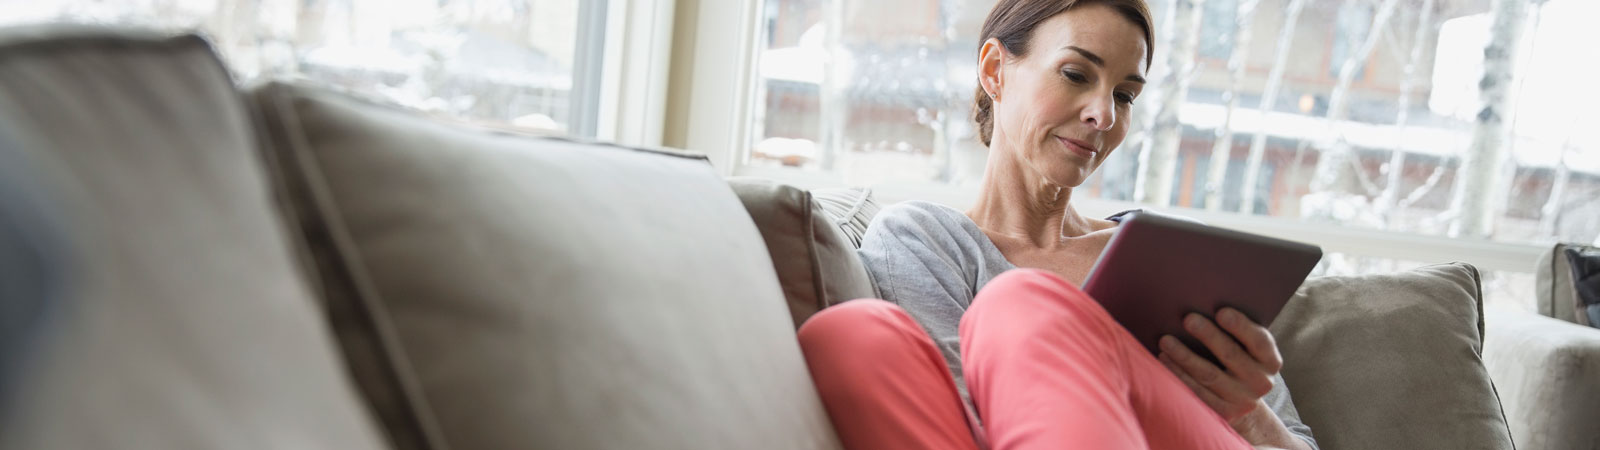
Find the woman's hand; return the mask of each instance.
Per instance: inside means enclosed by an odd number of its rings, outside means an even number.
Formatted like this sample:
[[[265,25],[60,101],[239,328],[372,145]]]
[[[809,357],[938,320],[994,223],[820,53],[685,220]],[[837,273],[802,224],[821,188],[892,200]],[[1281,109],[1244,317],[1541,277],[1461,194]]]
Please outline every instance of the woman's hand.
[[[1157,358],[1207,404],[1224,418],[1243,437],[1258,448],[1310,449],[1309,445],[1292,435],[1262,399],[1273,387],[1272,379],[1282,367],[1282,360],[1270,331],[1232,308],[1223,308],[1217,312],[1217,321],[1213,322],[1198,314],[1191,314],[1185,318],[1185,329],[1204,344],[1222,364],[1221,368],[1192,351],[1171,335],[1161,338],[1161,351]]]
[[[1268,330],[1234,309],[1224,308],[1216,313],[1216,323],[1195,312],[1190,314],[1184,319],[1184,327],[1191,335],[1203,343],[1222,364],[1222,368],[1189,349],[1178,339],[1169,335],[1161,338],[1158,359],[1207,404],[1237,429],[1241,427],[1240,420],[1248,417],[1259,408],[1266,409],[1261,399],[1273,388],[1272,378],[1282,368],[1282,360],[1272,336]]]

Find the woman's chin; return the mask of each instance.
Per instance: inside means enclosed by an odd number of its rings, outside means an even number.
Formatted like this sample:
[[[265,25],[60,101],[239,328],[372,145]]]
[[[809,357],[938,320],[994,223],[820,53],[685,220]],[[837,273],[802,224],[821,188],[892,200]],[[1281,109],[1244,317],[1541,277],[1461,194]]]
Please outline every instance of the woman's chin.
[[[1093,169],[1078,161],[1062,161],[1045,172],[1047,180],[1053,184],[1068,188],[1075,188],[1083,184],[1093,173]]]
[[[1082,185],[1092,173],[1088,171],[1060,171],[1047,177],[1047,181],[1054,185],[1070,189],[1076,188]]]

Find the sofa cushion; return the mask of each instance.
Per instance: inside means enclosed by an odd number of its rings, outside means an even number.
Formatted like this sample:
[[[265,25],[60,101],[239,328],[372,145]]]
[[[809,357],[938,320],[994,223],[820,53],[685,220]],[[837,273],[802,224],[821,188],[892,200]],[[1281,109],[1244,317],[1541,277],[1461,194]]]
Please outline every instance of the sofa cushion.
[[[865,268],[855,252],[855,248],[807,190],[759,178],[735,177],[729,183],[758,227],[765,242],[782,287],[796,330],[807,318],[824,308],[850,299],[877,297]]]
[[[255,152],[249,116],[225,69],[201,38],[62,28],[31,28],[0,31],[0,124],[7,127],[63,222],[67,286],[40,333],[34,361],[21,368],[11,418],[0,426],[0,449],[98,449],[383,448],[382,439],[352,388],[309,288],[297,269]]]
[[[330,308],[356,310],[394,335],[396,356],[373,360],[395,362],[410,376],[368,377],[361,382],[382,383],[414,379],[423,399],[410,404],[435,421],[444,444],[455,450],[527,448],[580,449],[826,449],[839,447],[803,361],[762,237],[733,193],[703,157],[494,133],[454,126],[303,86],[272,84],[254,90],[252,97],[274,142],[270,155],[285,173],[289,198],[310,241],[329,245],[316,255]]]
[[[1303,420],[1311,427],[1323,450],[1391,448],[1422,449],[1511,449],[1512,444],[1499,401],[1481,359],[1483,326],[1478,272],[1471,265],[1456,263],[1429,266],[1402,273],[1344,277],[1324,277],[1307,280],[1271,326],[1285,360],[1282,373]]]

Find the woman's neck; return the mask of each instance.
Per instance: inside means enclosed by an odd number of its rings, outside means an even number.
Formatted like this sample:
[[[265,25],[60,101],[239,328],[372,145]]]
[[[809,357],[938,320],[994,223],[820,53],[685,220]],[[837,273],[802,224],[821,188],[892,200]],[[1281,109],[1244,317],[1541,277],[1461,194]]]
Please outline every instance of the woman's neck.
[[[1011,151],[1005,151],[997,147],[1002,144],[996,135],[989,157],[977,202],[966,214],[983,230],[993,238],[1000,237],[1025,241],[1036,247],[1046,249],[1058,247],[1070,239],[1088,234],[1096,229],[1094,223],[1077,213],[1070,203],[1072,189],[1048,182],[1042,175],[1034,171]]]

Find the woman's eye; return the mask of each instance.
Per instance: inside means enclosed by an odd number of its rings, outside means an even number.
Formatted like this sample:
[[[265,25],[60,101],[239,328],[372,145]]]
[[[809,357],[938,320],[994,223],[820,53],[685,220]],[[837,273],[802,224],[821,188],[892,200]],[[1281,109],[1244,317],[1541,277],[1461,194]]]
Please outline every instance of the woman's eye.
[[[1129,105],[1133,104],[1134,97],[1132,94],[1124,93],[1114,93],[1114,99],[1119,103]]]
[[[1083,82],[1087,80],[1086,76],[1080,73],[1073,71],[1063,71],[1062,74],[1068,79],[1075,82]]]

